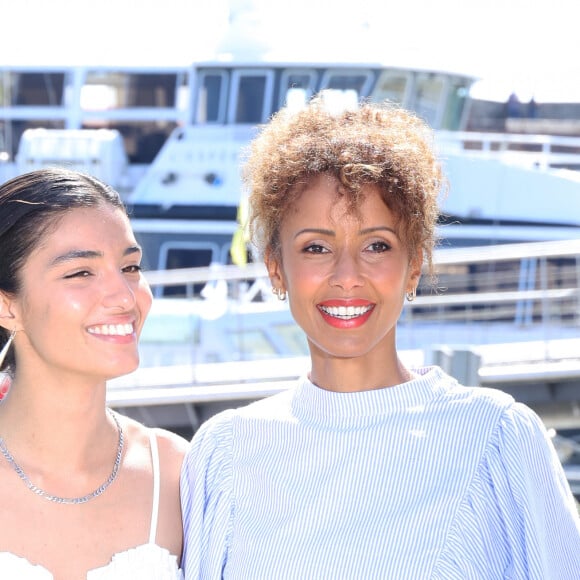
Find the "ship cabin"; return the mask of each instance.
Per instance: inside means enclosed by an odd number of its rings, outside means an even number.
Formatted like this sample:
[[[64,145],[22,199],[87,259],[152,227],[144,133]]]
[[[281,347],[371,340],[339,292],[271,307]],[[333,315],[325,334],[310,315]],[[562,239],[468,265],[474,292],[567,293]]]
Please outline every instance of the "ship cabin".
[[[273,59],[245,60],[226,58],[196,65],[192,69],[189,117],[184,125],[176,128],[149,169],[137,185],[130,200],[137,228],[150,231],[141,241],[158,262],[150,264],[154,268],[205,266],[214,263],[231,263],[231,237],[237,226],[237,214],[243,195],[239,172],[243,149],[255,133],[256,129],[282,107],[300,107],[314,95],[323,91],[330,106],[343,107],[368,99],[372,101],[391,100],[416,111],[438,129],[455,133],[464,126],[467,118],[469,87],[474,79],[459,73],[392,67],[369,63],[316,63],[280,61]],[[167,230],[152,234],[153,219],[159,229],[165,222],[172,230],[171,241],[166,237]],[[199,233],[194,239],[186,233],[175,233],[192,228]]]
[[[128,165],[122,184],[113,184],[127,191],[131,189],[155,157],[173,130],[187,120],[190,67],[70,66],[20,66],[0,65],[0,179],[5,180],[15,175],[61,159],[42,159],[37,155],[18,155],[22,136],[26,130],[40,129],[54,131],[93,131],[101,129],[117,132],[122,138]],[[67,165],[79,165],[80,159],[70,158]]]

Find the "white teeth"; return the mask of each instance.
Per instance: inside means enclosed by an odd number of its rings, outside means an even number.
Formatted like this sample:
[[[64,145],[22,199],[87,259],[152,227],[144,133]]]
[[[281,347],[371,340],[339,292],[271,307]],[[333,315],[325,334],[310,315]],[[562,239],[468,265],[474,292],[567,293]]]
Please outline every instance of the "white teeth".
[[[344,319],[351,319],[363,315],[373,308],[371,304],[366,306],[343,306],[335,307],[321,306],[321,310],[322,310],[327,314],[333,317]]]
[[[131,334],[134,332],[132,324],[129,323],[125,324],[114,324],[102,325],[91,327],[88,330],[89,333],[94,334],[120,336],[126,336]]]

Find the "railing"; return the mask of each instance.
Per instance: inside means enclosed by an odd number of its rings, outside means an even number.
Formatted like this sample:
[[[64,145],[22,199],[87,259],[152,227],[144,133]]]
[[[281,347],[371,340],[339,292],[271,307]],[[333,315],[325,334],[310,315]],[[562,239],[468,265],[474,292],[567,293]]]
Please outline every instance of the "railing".
[[[435,251],[434,260],[438,277],[434,287],[426,274],[423,278],[416,301],[406,305],[403,323],[436,320],[440,325],[447,322],[500,321],[523,325],[553,324],[576,325],[580,319],[580,229],[579,239],[561,242],[542,242],[523,244],[510,244],[459,249],[443,249]],[[250,263],[243,267],[214,265],[210,267],[146,272],[146,278],[152,286],[185,286],[187,296],[194,297],[194,286],[207,282],[207,289],[216,288],[223,283],[219,292],[240,303],[274,300],[264,264]]]
[[[438,142],[444,151],[464,152],[474,156],[479,156],[497,158],[510,163],[543,169],[552,168],[565,168],[575,170],[580,170],[580,137],[571,137],[549,135],[473,132],[438,131],[437,136]]]
[[[459,352],[479,347],[481,363],[487,369],[479,373],[481,382],[493,383],[510,376],[518,381],[507,365],[535,365],[534,373],[561,377],[562,373],[579,374],[580,348],[580,239],[563,242],[547,242],[438,250],[435,254],[435,266],[439,273],[438,283],[432,287],[427,276],[423,279],[416,301],[405,304],[397,331],[399,351],[422,352],[418,365],[450,345]],[[178,346],[182,348],[180,361],[173,363],[174,384],[190,381],[192,373],[187,364],[192,361],[196,363],[195,381],[205,385],[217,377],[220,383],[233,383],[243,374],[248,382],[258,377],[258,367],[267,374],[272,372],[260,358],[276,358],[279,371],[281,359],[307,355],[306,342],[302,351],[273,348],[265,355],[257,351],[256,335],[259,330],[279,330],[280,324],[295,325],[287,306],[273,297],[265,266],[251,262],[245,267],[225,266],[149,272],[145,275],[152,286],[186,286],[186,296],[164,300],[171,305],[173,318],[160,318],[168,324],[185,323],[187,305],[196,306],[190,327],[183,334],[191,344],[177,343],[176,330],[169,338],[175,345],[166,347],[175,361]],[[201,318],[212,308],[225,318],[231,317],[230,324]],[[159,350],[152,344],[145,362],[159,360]],[[246,365],[232,372],[223,364],[229,360]],[[570,340],[576,344],[572,349],[551,343]],[[239,342],[248,342],[235,350],[232,337],[235,333]],[[209,371],[202,366],[208,362],[220,362]],[[203,297],[193,292],[201,284]],[[153,377],[152,369],[145,369],[148,379]],[[533,375],[528,367],[521,377]],[[231,355],[231,359],[221,358],[221,353]],[[288,379],[286,372],[277,379]],[[551,364],[540,369],[538,363]],[[176,364],[185,365],[180,371]]]
[[[441,276],[435,293],[425,281],[415,302],[406,304],[397,331],[399,355],[405,365],[439,364],[462,383],[502,388],[536,408],[549,427],[578,426],[579,420],[573,410],[580,400],[580,239],[566,242],[548,242],[436,251],[435,262]],[[252,349],[256,344],[251,321],[274,327],[279,324],[281,313],[288,324],[294,324],[287,307],[273,296],[263,264],[249,264],[245,267],[228,266],[145,272],[151,286],[188,286],[191,297],[156,299],[156,304],[171,305],[171,316],[161,312],[152,335],[159,343],[146,345],[150,349],[142,354],[141,368],[131,375],[111,381],[108,396],[110,404],[149,424],[181,429],[186,433],[193,433],[202,421],[223,408],[241,405],[286,389],[309,368],[308,351],[271,353],[264,357],[253,351],[246,360],[241,351],[231,360],[212,361],[203,358],[204,332],[208,332],[212,353],[216,348],[232,355],[232,335],[247,330],[251,337],[248,342]],[[233,317],[230,326],[216,319],[202,320],[214,304],[224,304],[224,317]],[[164,349],[173,358],[179,351],[187,360],[158,363]],[[193,287],[206,281],[207,297],[193,296]],[[164,324],[168,327],[164,338],[160,339]],[[184,325],[183,341],[177,336]]]

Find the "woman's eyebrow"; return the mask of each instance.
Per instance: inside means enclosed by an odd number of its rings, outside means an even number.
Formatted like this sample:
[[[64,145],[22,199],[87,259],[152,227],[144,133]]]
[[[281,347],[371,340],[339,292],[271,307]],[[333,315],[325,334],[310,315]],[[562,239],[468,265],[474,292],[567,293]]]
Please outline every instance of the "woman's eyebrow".
[[[335,232],[332,230],[320,228],[305,228],[298,231],[294,236],[295,238],[303,234],[313,234],[311,233],[329,236],[335,236]]]
[[[374,233],[380,231],[387,231],[396,235],[397,235],[397,233],[393,228],[386,226],[376,226],[374,227],[366,228],[360,231],[360,234],[366,235],[367,234]]]
[[[103,257],[103,252],[91,250],[82,250],[78,249],[76,250],[72,250],[56,257],[51,262],[51,267],[77,259],[94,259]],[[123,257],[137,253],[141,253],[142,249],[138,246],[129,246],[123,253]]]

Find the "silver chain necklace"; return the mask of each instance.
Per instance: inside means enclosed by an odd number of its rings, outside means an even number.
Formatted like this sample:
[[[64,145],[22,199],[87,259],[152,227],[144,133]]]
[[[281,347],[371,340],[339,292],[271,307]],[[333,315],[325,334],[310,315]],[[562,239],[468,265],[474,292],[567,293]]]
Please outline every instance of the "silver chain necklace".
[[[50,494],[37,486],[30,480],[23,470],[15,460],[8,450],[2,437],[0,437],[0,450],[8,462],[18,475],[31,491],[49,501],[60,504],[83,504],[101,495],[113,482],[117,476],[122,456],[124,445],[124,437],[122,428],[115,414],[109,410],[109,412],[115,423],[119,434],[118,444],[115,462],[111,473],[105,482],[92,492],[81,497],[73,498],[66,498],[57,496]]]

